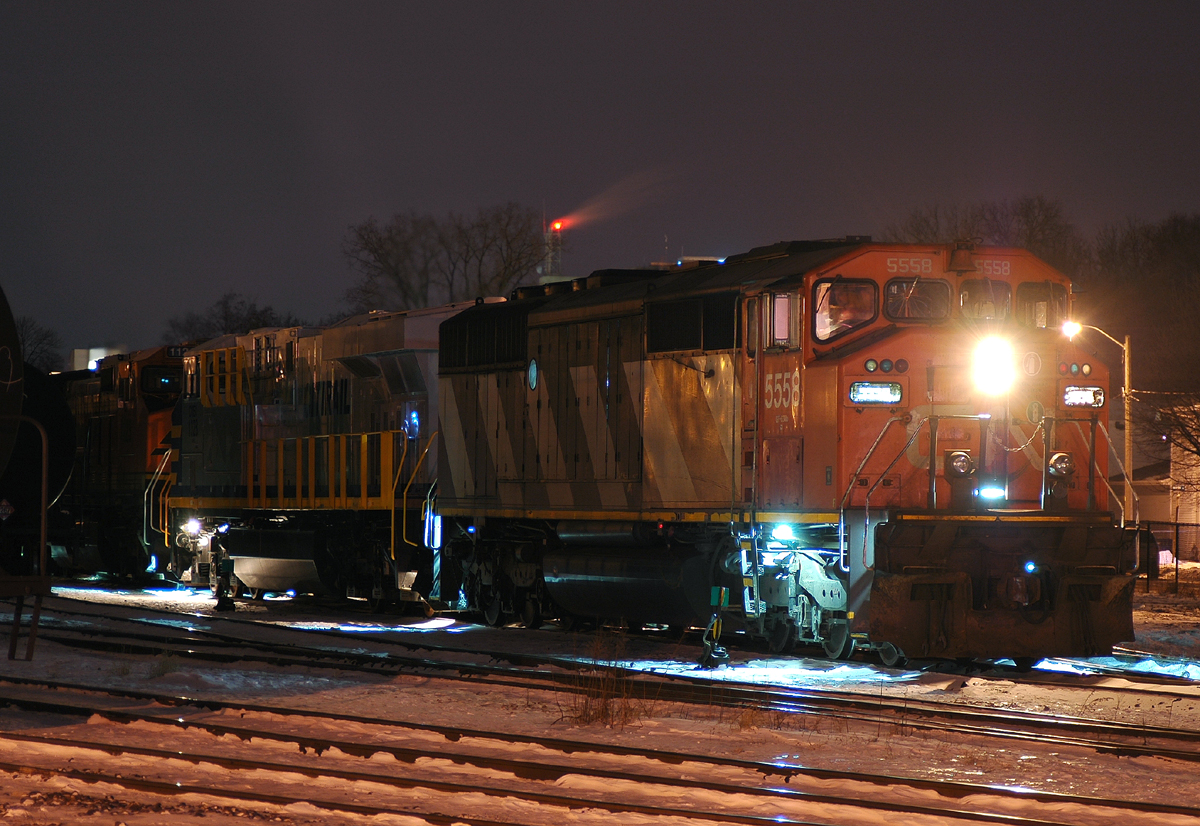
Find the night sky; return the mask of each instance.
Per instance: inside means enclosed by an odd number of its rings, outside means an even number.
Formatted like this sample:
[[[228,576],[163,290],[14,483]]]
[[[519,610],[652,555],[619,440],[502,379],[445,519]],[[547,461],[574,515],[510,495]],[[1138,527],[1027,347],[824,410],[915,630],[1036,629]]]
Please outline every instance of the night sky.
[[[1200,206],[1200,2],[944,3],[420,3],[0,2],[0,282],[14,309],[61,333],[68,347],[157,344],[168,317],[204,307],[229,290],[313,320],[336,311],[354,278],[340,249],[348,225],[409,210],[443,215],[513,201],[544,210],[548,219],[579,212],[591,218],[568,232],[563,267],[568,276],[685,255],[724,255],[785,239],[880,233],[916,207],[1040,195],[1058,199],[1085,234],[1130,216],[1152,221]]]

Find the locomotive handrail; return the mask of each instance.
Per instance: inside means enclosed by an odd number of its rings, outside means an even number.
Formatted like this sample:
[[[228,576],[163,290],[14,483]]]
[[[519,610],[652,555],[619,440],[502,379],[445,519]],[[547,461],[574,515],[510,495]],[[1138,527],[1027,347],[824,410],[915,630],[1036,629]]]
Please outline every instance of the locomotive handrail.
[[[159,532],[163,534],[164,538],[164,547],[170,547],[170,511],[169,496],[173,483],[169,477],[167,481],[159,495],[159,509],[160,523]]]
[[[1140,498],[1134,488],[1131,476],[1118,455],[1107,428],[1097,419],[1093,419],[1095,423],[1103,434],[1111,452],[1118,465],[1127,490],[1131,493],[1134,505],[1133,510],[1133,521],[1135,527],[1140,526]],[[1102,477],[1108,491],[1112,496],[1114,500],[1119,498],[1106,475]],[[1126,528],[1125,508],[1122,506],[1120,526]],[[1082,429],[1079,425],[1080,420],[1068,419],[1073,422],[1082,435]],[[1092,462],[1094,466],[1096,460],[1095,452],[1093,448]]]
[[[152,509],[151,492],[162,478],[171,457],[171,450],[167,448],[156,470],[152,476],[143,494],[143,540],[148,546],[151,530],[151,513]]]
[[[405,543],[417,547],[418,543],[410,541],[407,536],[407,498],[409,489],[415,480],[418,472],[428,452],[432,446],[434,439],[439,435],[440,431],[434,431],[431,435],[424,450],[418,460],[406,485],[402,499],[403,518],[402,529],[403,536]]]
[[[884,437],[893,424],[904,421],[905,416],[894,416],[887,421],[883,427],[849,481],[846,489],[839,503],[839,568],[843,571],[849,571],[846,559],[845,534],[845,508],[855,482],[860,475]]]
[[[409,440],[405,438],[400,460],[397,464],[396,470],[391,487],[391,493],[390,497],[391,501],[390,514],[391,529],[390,542],[390,553],[392,561],[395,562],[395,506],[396,490],[399,484],[400,477],[408,451],[408,446]]]
[[[870,497],[917,438],[926,423],[930,423],[929,470],[929,500],[926,507],[936,508],[936,465],[934,461],[937,424],[944,419],[961,419],[979,421],[981,425],[980,451],[982,460],[985,442],[982,426],[991,419],[990,414],[947,414],[927,416],[921,419],[913,429],[909,438],[872,485],[868,489],[864,498],[864,513],[863,562],[864,568],[869,567],[866,560],[867,542],[870,525],[869,508]],[[845,540],[845,515],[846,503],[854,483],[881,442],[883,437],[894,422],[903,421],[904,417],[895,417],[889,420],[853,476],[840,504],[839,523],[839,548],[841,552],[840,568],[847,572]]]

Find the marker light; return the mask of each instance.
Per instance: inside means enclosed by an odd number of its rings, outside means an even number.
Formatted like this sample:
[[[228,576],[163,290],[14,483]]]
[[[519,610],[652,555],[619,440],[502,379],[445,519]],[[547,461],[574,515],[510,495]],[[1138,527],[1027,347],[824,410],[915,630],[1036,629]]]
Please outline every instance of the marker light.
[[[792,526],[788,524],[779,524],[774,527],[771,533],[772,539],[779,541],[788,541],[796,539]]]
[[[1024,565],[1024,569],[1027,573],[1032,574],[1037,572],[1038,568],[1037,564],[1032,561],[1027,561]]]
[[[1000,337],[989,337],[980,341],[975,350],[973,366],[973,379],[978,390],[987,395],[997,396],[1006,394],[1014,383],[1016,376],[1015,358],[1011,344]]]

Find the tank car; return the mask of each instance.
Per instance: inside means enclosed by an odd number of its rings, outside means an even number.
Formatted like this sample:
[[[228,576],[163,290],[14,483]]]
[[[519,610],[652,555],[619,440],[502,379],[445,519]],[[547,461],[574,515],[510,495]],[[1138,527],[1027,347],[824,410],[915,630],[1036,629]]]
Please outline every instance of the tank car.
[[[901,657],[986,658],[1103,654],[1133,636],[1131,598],[1136,559],[1133,528],[1114,521],[1107,484],[1109,370],[1060,333],[1071,311],[1070,280],[1024,250],[969,245],[896,245],[853,239],[782,243],[685,270],[605,270],[571,281],[517,290],[509,302],[474,306],[445,321],[440,330],[438,512],[444,523],[436,591],[447,602],[473,605],[489,622],[538,624],[545,615],[675,626],[703,625],[714,615],[780,652],[804,642],[842,659],[861,646],[894,663]]]
[[[45,373],[23,362],[15,323],[4,296],[0,291],[0,577],[46,577],[49,562],[43,558],[46,537],[43,507],[54,505],[70,475],[74,451],[73,423],[60,389]],[[28,584],[10,584],[9,588],[0,587],[6,596],[21,595]],[[43,586],[48,592],[48,579]]]
[[[435,392],[438,324],[466,304],[404,312],[371,312],[325,327],[272,328],[219,338],[189,349],[184,357],[184,394],[178,408],[178,462],[169,501],[175,549],[172,566],[184,580],[220,591],[248,589],[255,597],[270,592],[314,592],[369,599],[377,608],[395,599],[416,600],[428,587],[429,553],[422,542],[428,498],[437,472],[437,398]]]
[[[45,448],[46,505],[49,509],[47,525],[51,541],[58,541],[56,519],[61,495],[71,476],[75,453],[75,437],[74,422],[60,386],[53,379],[30,364],[23,364],[22,399],[20,422],[10,459],[0,478],[0,569],[16,574],[29,575],[38,571],[43,535],[42,493],[43,453]],[[52,545],[57,562],[61,546]]]

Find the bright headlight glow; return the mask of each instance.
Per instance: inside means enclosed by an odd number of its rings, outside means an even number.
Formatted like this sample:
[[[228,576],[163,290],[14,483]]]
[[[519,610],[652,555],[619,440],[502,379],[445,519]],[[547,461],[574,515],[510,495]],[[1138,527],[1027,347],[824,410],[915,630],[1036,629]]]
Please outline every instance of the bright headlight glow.
[[[183,531],[188,534],[194,536],[200,533],[202,527],[200,521],[196,519],[190,519],[183,525]]]
[[[1005,496],[1004,488],[993,485],[988,485],[980,488],[978,493],[981,498],[990,500],[1001,499]]]
[[[778,524],[773,529],[771,533],[772,539],[779,541],[787,541],[796,539],[792,526],[789,524]]]
[[[1069,339],[1073,339],[1074,336],[1080,333],[1082,329],[1082,325],[1073,321],[1067,321],[1063,323],[1062,331]]]
[[[980,341],[976,348],[973,363],[973,379],[977,389],[987,395],[997,396],[1006,394],[1014,383],[1016,376],[1016,367],[1013,349],[1008,341],[999,337],[988,337]]]

